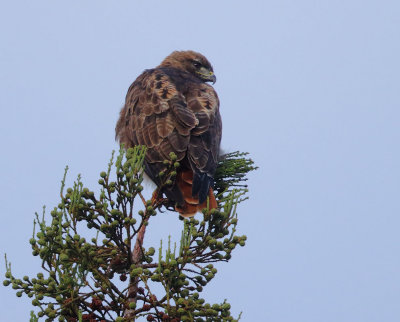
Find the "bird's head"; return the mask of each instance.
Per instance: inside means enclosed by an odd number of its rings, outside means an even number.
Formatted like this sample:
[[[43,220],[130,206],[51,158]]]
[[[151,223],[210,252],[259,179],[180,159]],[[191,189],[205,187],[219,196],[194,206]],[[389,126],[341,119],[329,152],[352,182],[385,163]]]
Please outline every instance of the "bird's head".
[[[214,84],[216,81],[216,77],[213,71],[213,68],[209,61],[202,54],[192,51],[175,51],[165,58],[159,67],[171,67],[183,70],[192,74],[198,78],[205,82],[211,82]]]

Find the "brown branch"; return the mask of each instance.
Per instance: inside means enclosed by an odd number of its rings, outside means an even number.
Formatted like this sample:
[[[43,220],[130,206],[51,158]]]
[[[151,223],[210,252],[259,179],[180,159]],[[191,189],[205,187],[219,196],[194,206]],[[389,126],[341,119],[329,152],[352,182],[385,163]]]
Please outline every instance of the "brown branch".
[[[127,295],[127,301],[128,307],[124,313],[124,317],[128,319],[133,321],[135,320],[134,309],[130,309],[129,306],[130,303],[136,303],[138,290],[139,277],[130,277],[130,280]],[[137,264],[139,263],[142,256],[142,248],[144,236],[146,228],[146,226],[144,223],[140,228],[137,234],[136,242],[133,250],[131,259],[132,263]],[[142,219],[145,220],[147,219]]]
[[[140,198],[142,201],[142,202],[146,208],[147,203],[146,205],[146,201],[141,192],[138,193],[138,194]]]

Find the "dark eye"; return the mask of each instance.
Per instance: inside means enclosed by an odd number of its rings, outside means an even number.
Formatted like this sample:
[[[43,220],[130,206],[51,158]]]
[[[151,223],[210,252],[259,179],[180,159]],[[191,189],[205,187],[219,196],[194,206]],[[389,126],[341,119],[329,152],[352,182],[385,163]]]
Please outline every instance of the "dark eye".
[[[200,63],[197,61],[193,61],[193,63],[194,67],[199,68],[202,66],[201,63]]]

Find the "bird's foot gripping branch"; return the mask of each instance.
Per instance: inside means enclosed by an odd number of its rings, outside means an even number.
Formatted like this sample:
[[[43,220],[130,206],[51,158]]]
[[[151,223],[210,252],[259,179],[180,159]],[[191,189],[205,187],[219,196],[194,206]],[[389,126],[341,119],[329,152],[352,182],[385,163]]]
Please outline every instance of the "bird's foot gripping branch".
[[[230,305],[225,301],[219,304],[209,304],[200,295],[204,288],[218,272],[213,263],[228,261],[237,245],[245,246],[246,236],[236,235],[237,217],[237,205],[245,199],[246,188],[243,184],[247,173],[255,169],[251,160],[241,153],[231,153],[222,158],[217,171],[215,188],[220,209],[205,210],[194,218],[184,220],[180,242],[173,245],[169,242],[145,249],[143,243],[145,229],[151,227],[151,217],[158,213],[163,204],[158,202],[160,198],[147,201],[143,194],[143,162],[146,148],[136,147],[127,151],[121,150],[116,159],[112,158],[106,171],[100,174],[100,190],[98,194],[84,186],[79,175],[71,188],[65,189],[65,175],[62,181],[60,204],[51,211],[49,217],[36,214],[33,235],[30,241],[34,256],[40,257],[43,270],[34,277],[25,276],[21,279],[13,276],[10,263],[6,262],[6,278],[2,284],[11,285],[19,298],[24,294],[31,299],[36,312],[31,312],[31,321],[36,321],[41,317],[51,321],[57,319],[61,321],[132,321],[139,317],[144,317],[149,321],[234,321],[230,311]],[[171,166],[165,176],[165,184],[173,179],[175,162],[170,159]]]

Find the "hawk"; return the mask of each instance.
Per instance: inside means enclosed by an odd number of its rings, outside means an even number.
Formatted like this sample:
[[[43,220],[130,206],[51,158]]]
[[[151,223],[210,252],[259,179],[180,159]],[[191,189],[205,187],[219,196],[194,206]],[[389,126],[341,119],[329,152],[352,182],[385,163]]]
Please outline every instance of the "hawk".
[[[215,172],[219,155],[222,127],[221,117],[219,111],[219,101],[216,91],[207,82],[215,83],[216,79],[212,65],[202,54],[192,51],[174,51],[162,61],[160,65],[155,68],[145,70],[132,84],[128,90],[124,106],[121,110],[116,127],[116,139],[127,148],[139,145],[147,145],[147,150],[144,164],[145,172],[159,188],[161,184],[160,172],[165,171],[167,166],[162,162],[170,158],[170,152],[175,153],[180,164],[175,180],[171,186],[163,188],[161,192],[165,195],[170,203],[181,216],[190,217],[207,206],[207,197],[209,197],[209,209],[217,208],[217,204],[213,190]]]

